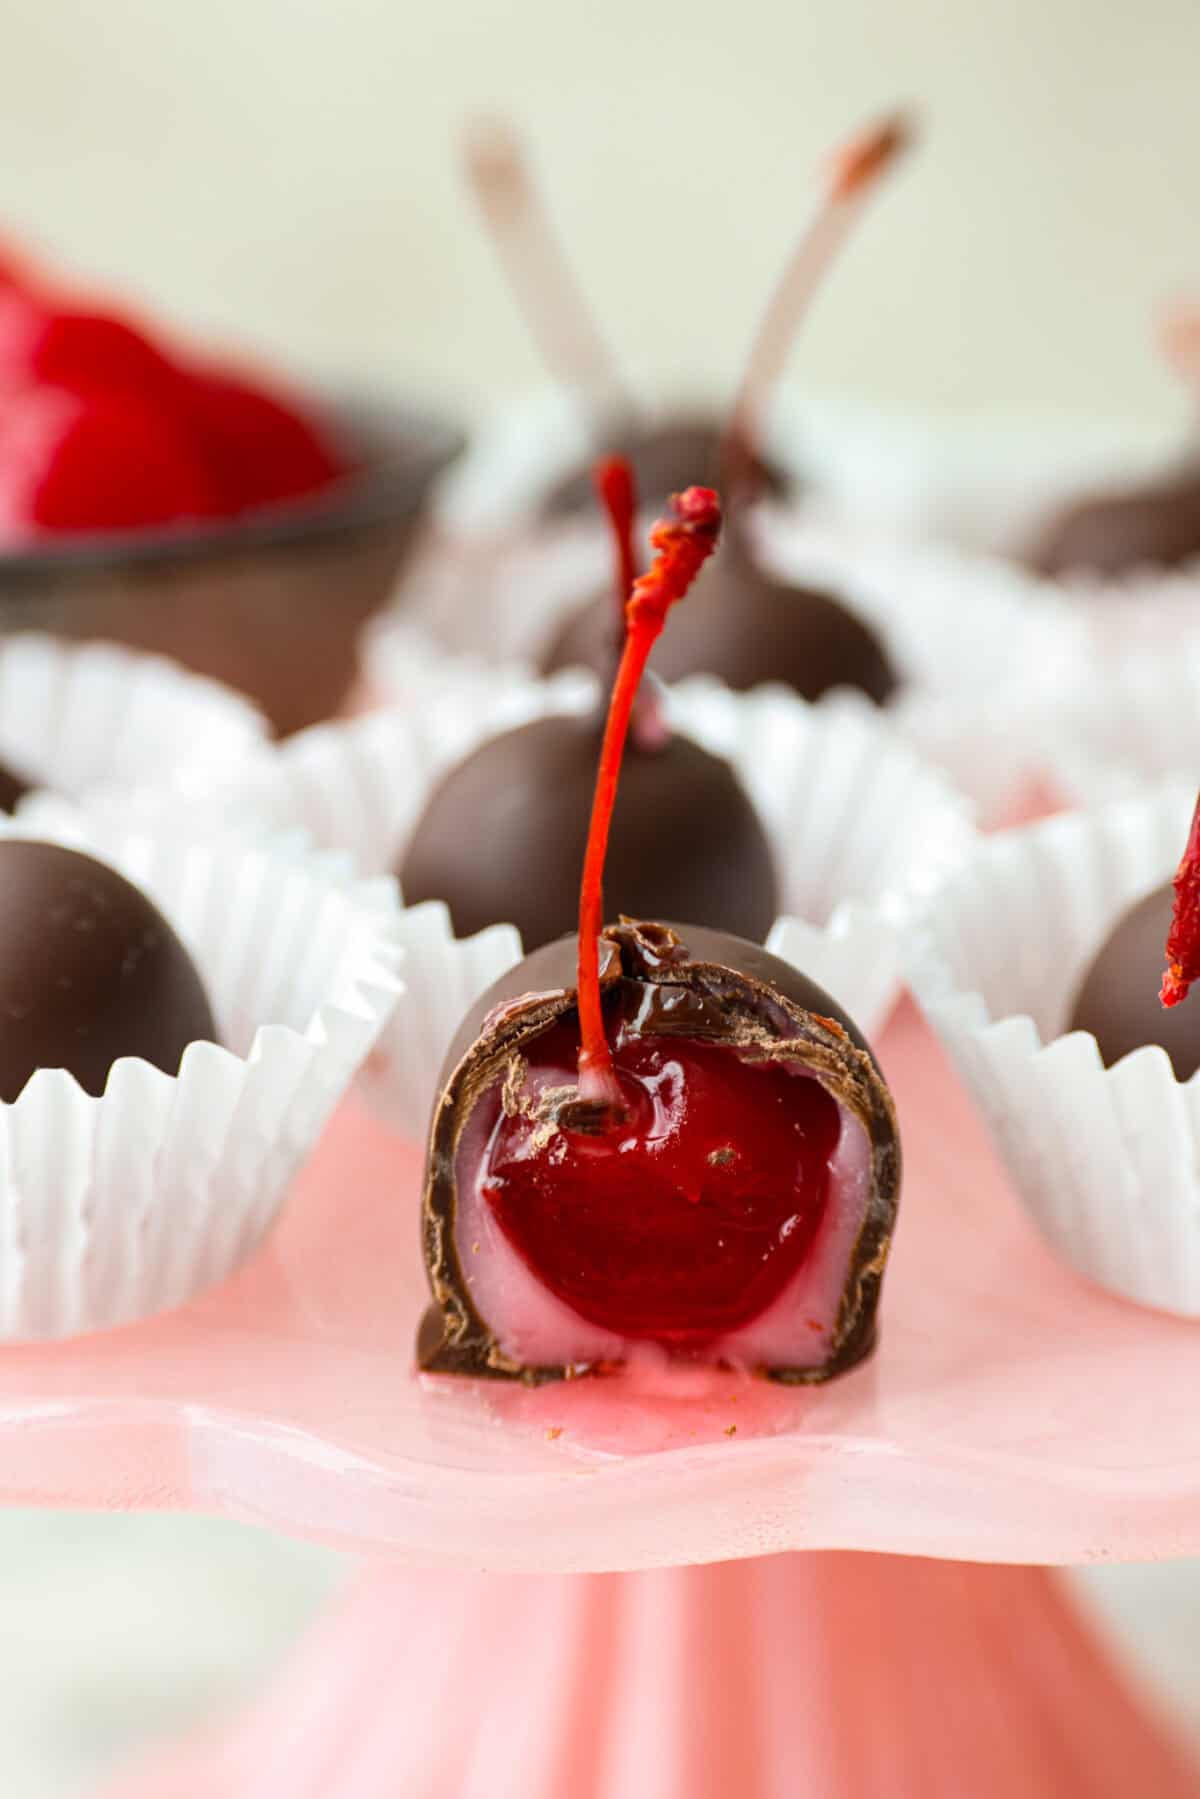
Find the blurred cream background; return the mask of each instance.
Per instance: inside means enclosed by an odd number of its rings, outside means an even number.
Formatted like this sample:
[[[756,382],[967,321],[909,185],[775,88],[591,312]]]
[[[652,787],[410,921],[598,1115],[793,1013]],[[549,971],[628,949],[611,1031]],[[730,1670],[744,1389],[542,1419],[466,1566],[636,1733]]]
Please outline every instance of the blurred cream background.
[[[3,0],[0,219],[50,252],[197,327],[280,351],[303,367],[455,394],[472,409],[541,375],[456,178],[456,132],[471,108],[501,106],[526,129],[581,274],[617,344],[635,360],[667,373],[732,377],[767,287],[784,257],[815,158],[858,120],[903,99],[923,110],[927,137],[826,296],[792,368],[811,388],[905,410],[1175,417],[1184,405],[1153,351],[1149,324],[1163,296],[1200,287],[1200,133],[1194,95],[1200,16],[1193,0],[891,0],[610,0],[593,6],[541,0],[210,0],[194,6],[157,0],[61,0],[42,6]]]
[[[1164,298],[1200,290],[1200,116],[1194,103],[1200,16],[1194,0],[891,0],[662,0],[583,5],[554,0],[210,0],[193,6],[161,0],[1,0],[0,229],[198,331],[271,352],[301,370],[448,398],[468,417],[538,382],[542,375],[456,176],[457,131],[472,109],[502,108],[525,129],[577,268],[620,352],[672,381],[732,382],[755,318],[802,214],[813,164],[849,127],[900,99],[923,110],[927,143],[895,181],[819,306],[791,372],[810,393],[903,411],[1013,420],[1124,420],[1167,431],[1189,408],[1153,350],[1152,323]],[[0,1514],[0,1741],[5,1799],[64,1799],[136,1743],[235,1701],[277,1662],[338,1579],[338,1557],[235,1526],[174,1519],[88,1519]],[[1198,1574],[1170,1566],[1085,1575],[1081,1586],[1200,1733]]]

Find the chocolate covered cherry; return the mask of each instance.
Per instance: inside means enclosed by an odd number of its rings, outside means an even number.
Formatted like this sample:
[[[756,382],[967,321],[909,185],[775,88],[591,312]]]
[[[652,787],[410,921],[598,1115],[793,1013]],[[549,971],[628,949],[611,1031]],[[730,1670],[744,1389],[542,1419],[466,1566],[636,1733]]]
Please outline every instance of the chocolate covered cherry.
[[[501,920],[518,926],[525,949],[533,950],[571,930],[578,914],[578,874],[588,840],[588,815],[605,723],[602,710],[583,716],[547,716],[486,741],[447,774],[430,797],[397,870],[406,904],[437,898],[447,903],[456,935],[467,936]],[[659,712],[658,695],[648,686],[640,693],[608,840],[607,889],[614,912],[633,916],[692,917],[752,939],[764,937],[778,913],[778,888],[771,850],[761,821],[733,766],[686,736],[669,730]],[[615,638],[637,575],[631,530],[636,507],[631,471],[623,459],[609,458],[595,470],[595,483],[612,525],[616,552],[615,605],[611,596],[605,602],[609,652],[597,666],[607,684],[620,651]]]
[[[894,116],[853,136],[830,158],[809,217],[756,333],[731,417],[687,409],[654,422],[646,420],[628,389],[617,362],[559,243],[516,132],[502,118],[477,121],[467,136],[465,170],[523,318],[550,372],[594,406],[591,441],[630,465],[646,504],[658,510],[689,482],[785,496],[793,479],[760,450],[758,423],[765,400],[778,379],[800,319],[876,179],[910,140],[909,122]],[[591,500],[591,458],[553,484],[542,501],[546,514],[559,517],[583,511]]]
[[[785,1381],[820,1381],[847,1369],[868,1352],[899,1191],[899,1146],[893,1103],[868,1047],[831,999],[786,963],[728,932],[631,920],[601,927],[604,849],[623,744],[638,678],[668,610],[699,566],[687,532],[715,512],[715,497],[694,489],[683,498],[680,524],[656,530],[657,563],[636,585],[600,763],[583,876],[578,939],[550,944],[521,963],[479,1000],[450,1050],[432,1123],[423,1210],[424,1251],[435,1302],[420,1329],[418,1360],[427,1371],[542,1380],[600,1370],[644,1350],[748,1368]]]
[[[113,1063],[121,1057],[140,1057],[173,1076],[189,1043],[217,1038],[209,1003],[192,961],[167,921],[140,890],[104,862],[54,843],[4,837],[0,841],[0,1101],[14,1102],[34,1072],[44,1068],[66,1069],[91,1096],[102,1096]]]
[[[534,949],[570,931],[578,910],[578,875],[587,839],[587,817],[603,730],[601,715],[546,717],[487,741],[449,772],[432,794],[397,870],[405,903],[441,899],[448,905],[455,934],[466,937],[502,920],[517,925],[525,948]],[[762,940],[778,913],[778,890],[770,847],[755,808],[730,764],[676,732],[629,752],[612,826],[607,883],[615,912],[694,918]]]
[[[1200,557],[1200,465],[1193,447],[1177,464],[1134,486],[1087,494],[1066,505],[1044,525],[1027,558],[1036,572],[1053,577],[1083,573],[1108,578],[1147,567],[1170,568]],[[1194,388],[1200,385],[1200,309],[1185,305],[1171,309],[1163,323],[1160,346],[1177,373]]]
[[[1184,468],[1141,487],[1086,497],[1069,505],[1048,524],[1029,555],[1029,561],[1035,572],[1051,577],[1083,573],[1110,577],[1148,567],[1172,568],[1200,556],[1200,469]]]
[[[899,679],[883,644],[867,621],[829,592],[790,585],[763,568],[744,527],[741,509],[733,511],[721,550],[705,570],[682,619],[656,650],[653,669],[666,682],[701,673],[713,674],[738,691],[777,681],[811,701],[838,687],[854,688],[881,705],[896,689]],[[704,444],[705,459],[714,458],[724,484],[735,489],[742,507],[774,480],[758,448],[764,399],[778,379],[797,326],[846,231],[877,180],[909,141],[905,121],[893,119],[853,140],[834,161],[808,226],[763,318],[730,417],[718,439]],[[610,609],[605,599],[592,594],[570,611],[547,645],[540,662],[544,673],[581,665],[607,677],[614,656]],[[642,480],[634,454],[634,465],[642,492],[656,492]]]
[[[792,586],[762,569],[735,519],[728,530],[721,549],[706,568],[677,623],[656,649],[650,668],[668,683],[696,674],[712,673],[733,689],[745,691],[765,683],[778,681],[812,702],[836,687],[854,688],[881,705],[896,691],[899,676],[873,627],[827,592]],[[543,674],[582,665],[606,676],[613,662],[611,605],[600,595],[568,614],[542,657]]]
[[[717,415],[679,413],[652,424],[632,415],[598,425],[595,435],[613,456],[619,456],[631,466],[643,502],[658,511],[691,481],[715,487],[723,475],[722,464],[727,451],[727,421]],[[553,485],[542,503],[547,514],[560,516],[582,512],[592,499],[591,471],[580,467]],[[783,497],[789,493],[794,482],[785,470],[758,451],[751,451],[744,471],[747,487],[755,493]]]
[[[31,789],[33,784],[27,777],[6,763],[0,761],[0,812],[12,814],[20,801]]]
[[[1124,912],[1083,977],[1072,1015],[1070,1028],[1092,1032],[1107,1066],[1146,1044],[1165,1048],[1178,1081],[1188,1081],[1200,1068],[1200,1009],[1182,1004],[1200,975],[1200,800],[1194,810],[1188,838],[1172,883],[1156,889]],[[1154,982],[1166,961],[1156,1001]]]
[[[1159,1002],[1156,986],[1163,966],[1163,948],[1171,921],[1172,895],[1169,884],[1153,891],[1122,915],[1084,975],[1074,1004],[1069,1029],[1092,1032],[1107,1067],[1145,1045],[1159,1045],[1167,1051],[1178,1080],[1188,1080],[1200,1066],[1200,1007],[1166,1008]]]

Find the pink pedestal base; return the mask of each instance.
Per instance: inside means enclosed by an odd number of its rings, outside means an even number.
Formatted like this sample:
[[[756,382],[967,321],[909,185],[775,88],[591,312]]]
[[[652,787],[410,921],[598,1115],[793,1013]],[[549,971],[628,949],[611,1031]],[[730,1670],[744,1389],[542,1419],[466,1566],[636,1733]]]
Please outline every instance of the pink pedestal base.
[[[1120,1679],[1048,1572],[843,1553],[786,1555],[711,1566],[623,1575],[483,1575],[370,1567],[260,1705],[223,1740],[202,1742],[116,1789],[108,1799],[551,1799],[966,1799],[1196,1799],[1200,1775]]]

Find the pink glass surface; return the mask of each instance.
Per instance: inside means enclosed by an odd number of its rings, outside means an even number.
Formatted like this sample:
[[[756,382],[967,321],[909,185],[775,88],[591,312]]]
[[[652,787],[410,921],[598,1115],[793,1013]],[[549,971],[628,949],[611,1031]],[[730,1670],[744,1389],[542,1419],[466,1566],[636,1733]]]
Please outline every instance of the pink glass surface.
[[[157,1759],[107,1799],[199,1799],[252,1794],[258,1799],[644,1799],[1133,1799],[1194,1799],[1200,1778],[1139,1698],[1121,1682],[1049,1572],[833,1553],[615,1576],[515,1576],[372,1569],[314,1635],[260,1705],[228,1733]]]
[[[598,1571],[724,1560],[793,1548],[859,1548],[974,1560],[1059,1563],[1200,1554],[1200,1326],[1149,1313],[1091,1289],[1054,1260],[1012,1198],[965,1099],[911,1005],[903,1006],[879,1045],[901,1112],[908,1170],[876,1357],[825,1389],[785,1390],[708,1374],[665,1396],[615,1380],[538,1391],[419,1381],[410,1370],[413,1330],[425,1294],[415,1238],[420,1155],[349,1107],[338,1117],[267,1247],[233,1282],[174,1316],[76,1343],[0,1349],[0,1499],[13,1504],[200,1508],[422,1563],[549,1571]]]

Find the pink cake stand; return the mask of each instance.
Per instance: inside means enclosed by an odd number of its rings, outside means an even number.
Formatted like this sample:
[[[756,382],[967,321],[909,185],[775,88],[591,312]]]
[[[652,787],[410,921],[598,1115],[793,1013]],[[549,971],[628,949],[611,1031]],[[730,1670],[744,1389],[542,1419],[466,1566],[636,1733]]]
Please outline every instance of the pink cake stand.
[[[188,1507],[250,1519],[369,1553],[367,1572],[254,1718],[127,1791],[160,1799],[251,1793],[264,1799],[475,1799],[476,1794],[568,1799],[914,1799],[1197,1795],[1200,1778],[1106,1663],[1045,1570],[1007,1565],[1200,1555],[1200,1330],[1095,1292],[1054,1261],[1012,1198],[965,1099],[911,1006],[903,1007],[879,1045],[901,1109],[907,1161],[904,1204],[875,1360],[826,1389],[790,1392],[713,1377],[670,1401],[595,1382],[531,1393],[422,1386],[410,1371],[413,1330],[423,1295],[414,1217],[420,1156],[350,1108],[336,1122],[273,1239],[239,1279],[174,1316],[91,1340],[0,1354],[0,1498],[16,1504]],[[876,1555],[778,1553],[855,1549]]]

